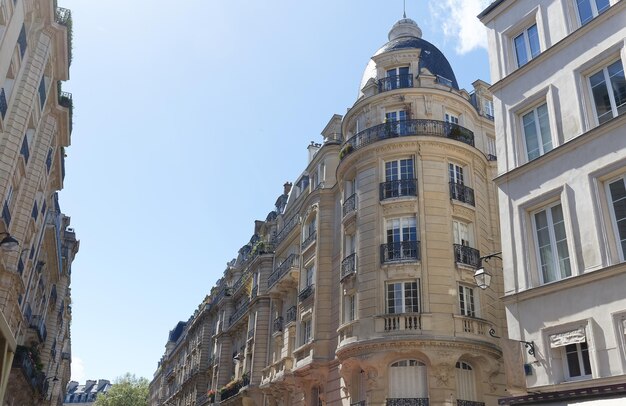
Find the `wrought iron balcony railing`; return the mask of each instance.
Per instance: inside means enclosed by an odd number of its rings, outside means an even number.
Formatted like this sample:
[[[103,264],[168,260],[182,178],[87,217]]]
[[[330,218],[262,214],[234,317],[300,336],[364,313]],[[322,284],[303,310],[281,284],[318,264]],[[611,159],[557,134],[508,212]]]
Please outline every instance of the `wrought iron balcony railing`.
[[[475,206],[474,193],[473,189],[460,183],[450,182],[450,198],[470,205]]]
[[[346,199],[345,200],[343,204],[342,211],[344,217],[348,214],[355,211],[356,209],[356,194],[352,194],[351,196]]]
[[[296,227],[300,221],[299,216],[295,215],[290,219],[284,223],[283,227],[273,239],[273,245],[278,246]]]
[[[386,199],[407,196],[417,196],[417,179],[403,179],[401,180],[394,180],[380,183],[380,199],[381,201]]]
[[[375,142],[397,137],[408,136],[432,136],[443,137],[455,140],[474,146],[474,135],[472,131],[457,124],[437,120],[419,119],[412,119],[410,120],[394,121],[385,123],[363,130],[347,140],[344,144],[340,156],[341,159],[352,152]]]
[[[314,285],[308,285],[301,291],[300,292],[298,296],[299,300],[299,301],[303,301],[309,297],[311,296],[311,295],[314,291]]]
[[[342,261],[341,266],[341,278],[340,278],[342,281],[347,277],[356,273],[356,253],[354,253],[349,255]]]
[[[457,400],[457,406],[485,406],[485,403],[483,402],[474,401],[464,400]]]
[[[380,248],[381,250],[381,263],[387,263],[405,261],[416,261],[421,259],[420,245],[420,241],[405,241],[401,242],[397,242],[382,244]]]
[[[259,285],[255,286],[251,289],[251,298],[256,298],[258,294],[258,286]]]
[[[315,230],[314,230],[305,238],[301,245],[301,249],[303,250],[313,243],[316,239],[317,235],[317,231]]]
[[[429,406],[429,398],[387,398],[386,402],[386,406]]]
[[[229,326],[233,325],[236,321],[237,321],[247,312],[249,305],[249,301],[245,301],[247,302],[242,303],[238,309],[229,317]]]
[[[275,333],[284,331],[283,330],[283,318],[284,317],[280,316],[276,318],[273,323],[273,332]]]
[[[45,395],[44,386],[46,382],[45,375],[41,371],[37,371],[33,356],[27,348],[22,346],[18,346],[13,361],[13,367],[20,368],[24,377],[33,389],[39,392],[40,395]]]
[[[290,254],[285,260],[280,263],[280,264],[268,278],[268,287],[271,287],[279,280],[293,267],[297,266],[298,255],[294,254]]]
[[[459,244],[454,244],[455,262],[468,265],[473,267],[477,267],[479,263],[480,253],[477,249],[467,246]]]
[[[389,76],[378,80],[378,89],[379,93],[396,89],[407,88],[413,87],[413,78],[411,74],[398,74],[400,75]]]
[[[294,322],[296,319],[297,314],[297,310],[296,306],[293,306],[289,308],[286,313],[286,318],[285,322],[287,323]]]

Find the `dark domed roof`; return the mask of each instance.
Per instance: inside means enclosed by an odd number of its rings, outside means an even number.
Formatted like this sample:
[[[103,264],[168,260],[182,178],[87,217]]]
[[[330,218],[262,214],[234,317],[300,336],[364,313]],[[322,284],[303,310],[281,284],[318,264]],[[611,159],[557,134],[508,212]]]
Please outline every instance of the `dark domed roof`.
[[[434,75],[438,75],[451,81],[453,88],[459,90],[458,84],[454,73],[448,61],[441,51],[435,46],[429,42],[421,38],[421,30],[413,20],[405,18],[399,21],[394,25],[389,34],[389,42],[380,48],[374,55],[375,56],[388,52],[404,49],[421,49],[419,67],[428,69]],[[370,60],[365,70],[361,83],[360,89],[362,89],[370,78],[376,78],[376,66],[373,60]]]

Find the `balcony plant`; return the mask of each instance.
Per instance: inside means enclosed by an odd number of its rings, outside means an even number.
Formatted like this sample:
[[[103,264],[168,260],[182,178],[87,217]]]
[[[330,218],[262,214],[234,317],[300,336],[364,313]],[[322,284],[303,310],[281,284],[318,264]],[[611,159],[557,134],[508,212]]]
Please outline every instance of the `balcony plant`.
[[[340,160],[344,158],[345,156],[349,154],[353,151],[353,146],[350,144],[346,144],[341,150],[339,154],[339,158]]]
[[[216,392],[214,390],[210,389],[207,393],[207,397],[208,397],[210,403],[214,403],[215,399]]]

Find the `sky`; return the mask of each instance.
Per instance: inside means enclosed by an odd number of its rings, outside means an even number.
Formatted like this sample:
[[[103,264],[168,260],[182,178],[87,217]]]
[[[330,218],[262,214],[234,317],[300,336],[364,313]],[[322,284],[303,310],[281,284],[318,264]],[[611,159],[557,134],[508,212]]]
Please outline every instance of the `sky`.
[[[86,379],[115,379],[127,372],[151,379],[164,350],[169,331],[180,321],[189,318],[240,248],[250,240],[256,219],[266,219],[286,181],[294,181],[306,166],[308,143],[322,141],[320,133],[334,113],[343,115],[356,100],[363,71],[370,57],[386,42],[389,29],[403,14],[402,0],[322,0],[310,1],[274,0],[258,1],[246,0],[59,0],[59,6],[72,9],[74,46],[70,77],[62,88],[72,93],[75,107],[72,145],[67,149],[66,176],[60,202],[80,240],[80,250],[72,266],[72,379],[83,383]],[[406,0],[406,14],[418,23],[425,38],[447,55],[461,87],[470,90],[474,79],[490,81],[484,28],[475,16],[490,2],[486,0]]]

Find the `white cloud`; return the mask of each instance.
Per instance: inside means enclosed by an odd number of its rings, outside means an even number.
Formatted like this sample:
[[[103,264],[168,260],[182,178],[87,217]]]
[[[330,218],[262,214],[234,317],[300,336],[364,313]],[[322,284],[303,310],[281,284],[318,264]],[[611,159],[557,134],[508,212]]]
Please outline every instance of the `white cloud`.
[[[464,54],[480,47],[487,49],[486,27],[478,20],[477,15],[487,7],[491,2],[491,0],[431,0],[429,4],[429,8],[437,26],[441,26],[446,38],[456,42],[456,51],[460,54]]]
[[[71,369],[71,380],[76,381],[80,383],[85,383],[85,373],[84,364],[81,358],[76,356],[72,356]]]

